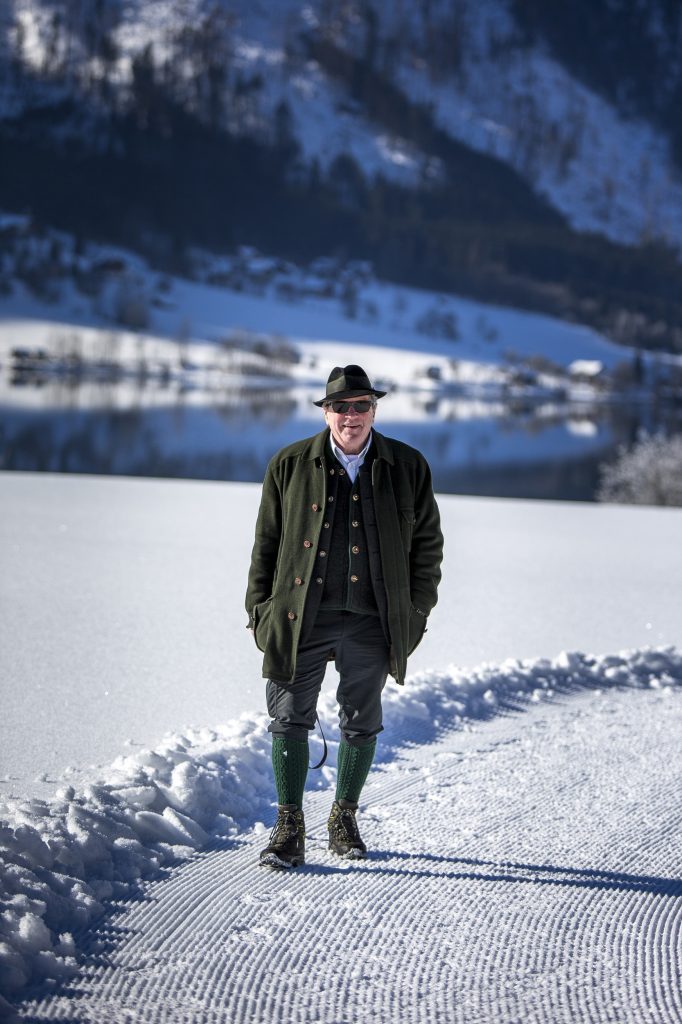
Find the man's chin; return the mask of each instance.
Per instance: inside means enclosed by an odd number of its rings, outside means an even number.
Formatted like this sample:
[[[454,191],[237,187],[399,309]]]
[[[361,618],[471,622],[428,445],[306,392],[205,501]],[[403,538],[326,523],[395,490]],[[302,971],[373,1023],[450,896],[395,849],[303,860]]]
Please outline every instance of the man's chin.
[[[362,435],[361,430],[348,433],[343,433],[340,437],[342,449],[348,454],[358,454],[362,449],[366,440]]]

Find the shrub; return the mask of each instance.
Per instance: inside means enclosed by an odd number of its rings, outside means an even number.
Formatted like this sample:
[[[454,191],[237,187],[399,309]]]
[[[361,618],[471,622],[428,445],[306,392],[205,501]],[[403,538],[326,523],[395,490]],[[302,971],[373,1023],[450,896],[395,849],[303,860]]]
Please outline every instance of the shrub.
[[[682,506],[682,435],[670,437],[645,435],[630,449],[622,448],[615,462],[602,467],[600,485],[597,495],[598,501],[644,505]]]

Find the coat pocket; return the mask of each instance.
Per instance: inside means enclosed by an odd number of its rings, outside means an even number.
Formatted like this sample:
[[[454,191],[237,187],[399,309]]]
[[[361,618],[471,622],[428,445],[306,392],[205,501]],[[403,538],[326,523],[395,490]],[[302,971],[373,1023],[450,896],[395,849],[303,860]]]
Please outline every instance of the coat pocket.
[[[273,598],[271,595],[266,601],[258,604],[253,608],[254,630],[254,637],[257,647],[261,652],[265,652],[265,648],[267,643],[270,619],[271,615]]]
[[[427,617],[417,610],[411,604],[409,616],[408,639],[407,652],[408,656],[414,651],[421,641],[425,632],[427,631]]]

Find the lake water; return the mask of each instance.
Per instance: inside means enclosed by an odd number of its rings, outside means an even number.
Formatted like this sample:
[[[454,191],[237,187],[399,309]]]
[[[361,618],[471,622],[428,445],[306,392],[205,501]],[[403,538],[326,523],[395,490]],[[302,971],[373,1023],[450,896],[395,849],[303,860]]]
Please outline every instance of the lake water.
[[[23,380],[5,392],[0,407],[0,468],[8,470],[131,475],[247,481],[261,481],[269,458],[283,445],[321,430],[323,414],[311,404],[315,396],[299,388],[245,388],[207,392],[191,389],[172,395],[162,389],[128,382],[115,383]],[[629,405],[604,401],[573,403],[518,398],[513,401],[492,400],[435,392],[404,391],[391,394],[379,403],[376,426],[383,432],[418,447],[429,460],[438,492],[594,501],[601,465],[614,457],[620,445],[632,443],[642,429],[672,433],[682,430],[679,412],[649,404]]]

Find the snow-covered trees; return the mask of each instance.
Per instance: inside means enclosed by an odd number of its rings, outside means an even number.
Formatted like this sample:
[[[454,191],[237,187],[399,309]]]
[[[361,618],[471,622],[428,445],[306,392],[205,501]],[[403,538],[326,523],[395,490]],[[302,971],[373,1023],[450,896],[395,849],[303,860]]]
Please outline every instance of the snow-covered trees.
[[[646,435],[631,450],[623,448],[615,462],[604,467],[598,495],[599,501],[645,505],[682,506],[682,436],[667,437]]]

